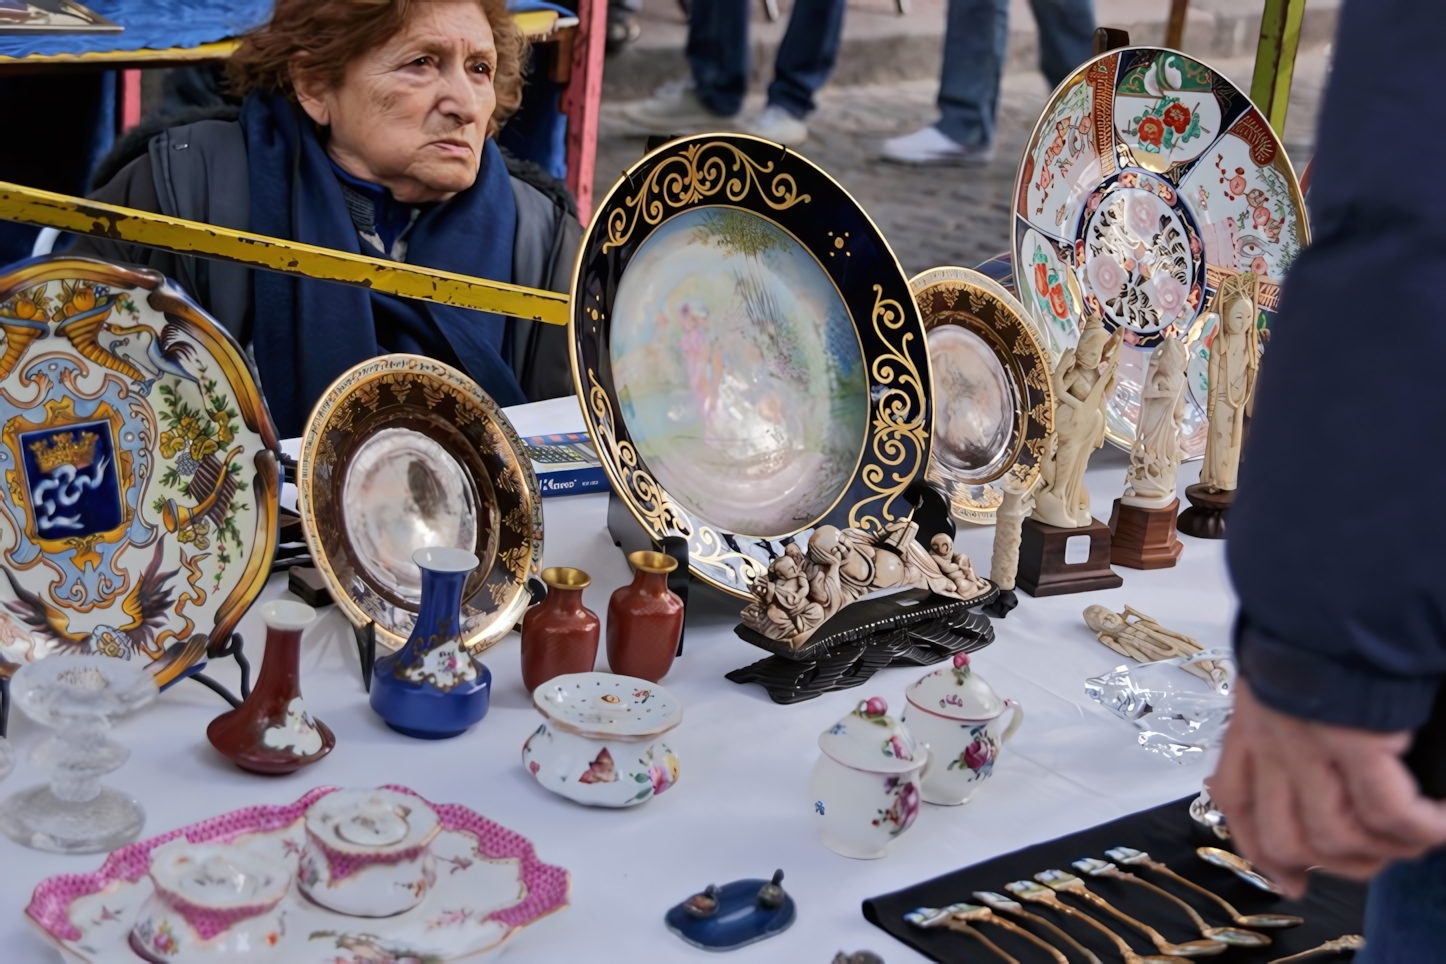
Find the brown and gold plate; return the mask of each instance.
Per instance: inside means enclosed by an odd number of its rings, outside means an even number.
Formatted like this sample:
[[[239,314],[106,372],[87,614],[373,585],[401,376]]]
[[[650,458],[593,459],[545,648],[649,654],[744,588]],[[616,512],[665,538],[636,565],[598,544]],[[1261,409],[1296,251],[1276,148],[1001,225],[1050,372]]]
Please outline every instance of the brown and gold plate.
[[[298,468],[298,505],[308,546],[335,600],[355,625],[375,624],[378,643],[391,650],[403,645],[413,629],[420,602],[421,574],[411,559],[417,549],[442,546],[472,551],[482,562],[464,588],[462,620],[463,643],[476,651],[494,644],[513,628],[529,604],[528,580],[540,572],[543,538],[541,503],[537,480],[514,428],[496,405],[470,378],[444,363],[420,356],[397,354],[370,359],[346,372],[322,395],[305,428]]]

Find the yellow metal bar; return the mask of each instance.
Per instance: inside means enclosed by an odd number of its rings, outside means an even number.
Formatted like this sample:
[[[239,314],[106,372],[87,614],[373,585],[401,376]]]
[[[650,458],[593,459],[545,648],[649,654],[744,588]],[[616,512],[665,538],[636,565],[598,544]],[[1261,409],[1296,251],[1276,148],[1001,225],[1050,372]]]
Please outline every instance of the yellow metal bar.
[[[244,264],[252,267],[362,286],[390,294],[559,325],[568,324],[570,298],[566,294],[529,288],[292,242],[0,182],[0,220],[9,220],[176,252]]]
[[[67,65],[86,65],[129,64],[139,67],[149,62],[175,62],[221,60],[228,58],[240,44],[236,41],[229,40],[188,47],[149,48],[41,55],[33,54],[20,57],[0,56],[0,67],[62,64]]]
[[[1261,29],[1251,89],[1251,99],[1266,116],[1273,129],[1283,138],[1295,63],[1306,0],[1265,0]]]

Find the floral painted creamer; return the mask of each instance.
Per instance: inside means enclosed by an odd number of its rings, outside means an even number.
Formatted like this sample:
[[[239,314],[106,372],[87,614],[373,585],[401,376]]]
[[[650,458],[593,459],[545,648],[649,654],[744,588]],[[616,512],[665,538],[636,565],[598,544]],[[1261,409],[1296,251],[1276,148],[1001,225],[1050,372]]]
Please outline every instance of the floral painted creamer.
[[[560,675],[538,687],[533,694],[534,704],[546,719],[527,740],[522,751],[522,763],[543,787],[585,805],[618,808],[639,805],[672,787],[679,778],[679,758],[663,737],[682,721],[681,705],[665,688],[643,679],[597,672]]]
[[[1001,748],[1023,721],[1022,707],[1013,700],[999,698],[987,682],[971,669],[968,654],[957,654],[950,667],[934,671],[912,684],[906,692],[907,705],[903,717],[929,750],[930,761],[923,771],[922,796],[926,802],[942,805],[957,805],[967,802],[992,773]]]
[[[298,861],[298,884],[304,894],[323,907],[357,917],[388,917],[420,905],[436,881],[436,865],[430,845],[441,829],[437,813],[418,797],[387,789],[335,791],[313,804],[305,816],[306,843]]]
[[[861,701],[854,711],[820,735],[818,742],[822,753],[814,768],[810,788],[813,813],[824,845],[844,856],[867,860],[884,856],[890,843],[912,825],[919,811],[920,792],[919,777],[929,758],[927,749],[917,744],[904,724],[887,715],[887,703],[880,697]]]
[[[292,876],[286,865],[257,853],[221,844],[193,844],[181,837],[153,850],[149,873],[154,890],[143,904],[130,933],[131,948],[145,959],[176,964],[217,960],[277,960],[277,950],[285,931],[285,914],[278,906],[290,888]]]

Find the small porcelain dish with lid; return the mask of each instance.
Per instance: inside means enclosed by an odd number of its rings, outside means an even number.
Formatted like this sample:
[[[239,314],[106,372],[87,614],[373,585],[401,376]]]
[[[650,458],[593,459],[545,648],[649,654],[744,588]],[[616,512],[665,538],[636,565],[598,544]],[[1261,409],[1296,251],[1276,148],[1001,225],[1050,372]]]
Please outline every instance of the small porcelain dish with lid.
[[[529,737],[522,748],[522,760],[529,773],[545,788],[584,805],[618,808],[638,805],[665,791],[679,780],[679,757],[662,737],[682,722],[682,706],[664,687],[643,679],[598,672],[560,675],[538,687],[533,694],[533,703],[546,719]]]
[[[273,960],[285,929],[284,911],[277,907],[290,889],[292,876],[287,866],[262,854],[222,844],[193,844],[181,837],[152,851],[149,874],[154,890],[142,905],[130,935],[131,948],[144,960],[173,964],[217,960]]]
[[[860,701],[853,711],[817,738],[821,753],[812,775],[810,792],[822,842],[840,855],[861,859],[881,858],[894,839],[908,829],[918,815],[920,795],[919,777],[929,758],[928,749],[917,744],[903,722],[888,715],[888,704],[878,696]]]
[[[924,675],[906,690],[907,705],[902,717],[930,752],[930,764],[923,770],[922,795],[926,802],[942,805],[957,805],[967,802],[992,773],[1002,745],[1011,738],[1023,721],[1023,708],[1013,699],[1001,699],[987,682],[971,669],[968,654],[955,654],[952,665]]]
[[[298,862],[298,883],[303,893],[318,904],[346,915],[362,917],[387,917],[404,912],[422,903],[436,880],[435,861],[429,846],[441,830],[437,813],[417,796],[381,788],[335,791],[315,803],[305,814],[306,843]]]

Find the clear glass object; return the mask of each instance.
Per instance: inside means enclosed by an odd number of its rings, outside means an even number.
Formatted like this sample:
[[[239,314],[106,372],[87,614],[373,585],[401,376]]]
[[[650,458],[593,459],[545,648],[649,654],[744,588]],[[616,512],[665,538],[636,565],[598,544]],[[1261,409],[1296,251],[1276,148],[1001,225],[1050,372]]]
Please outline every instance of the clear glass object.
[[[1231,716],[1233,686],[1236,673],[1231,650],[1221,649],[1130,667],[1124,666],[1085,681],[1087,696],[1137,727],[1139,745],[1178,763],[1196,763],[1203,759],[1206,750],[1220,744]]]
[[[139,710],[156,698],[158,690],[153,677],[142,664],[105,656],[57,655],[23,666],[10,683],[15,704],[32,720],[57,731],[34,748],[32,761],[51,770],[51,783],[22,790],[0,803],[0,831],[27,847],[59,853],[93,853],[109,851],[134,840],[143,828],[145,817],[141,804],[125,794],[101,784],[101,777],[125,764],[130,751],[108,735],[113,721]]]

